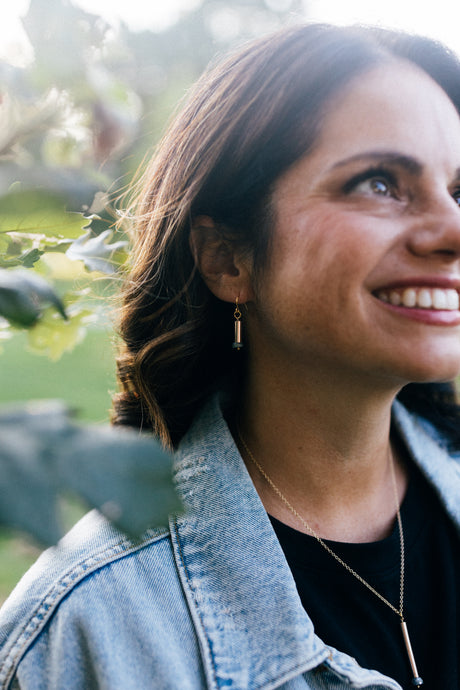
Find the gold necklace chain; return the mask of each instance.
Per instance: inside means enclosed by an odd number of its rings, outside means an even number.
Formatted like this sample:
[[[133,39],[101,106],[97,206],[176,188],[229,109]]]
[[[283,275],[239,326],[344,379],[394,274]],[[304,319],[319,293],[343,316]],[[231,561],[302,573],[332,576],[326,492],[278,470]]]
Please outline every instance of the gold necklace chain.
[[[404,536],[399,504],[393,458],[391,452],[389,457],[392,482],[400,540],[400,588],[399,609],[390,602],[330,548],[327,544],[306,521],[284,495],[256,459],[246,443],[237,424],[237,435],[251,461],[274,492],[304,527],[334,559],[394,612],[399,616],[405,644],[413,674],[412,685],[419,687],[423,685],[423,681],[419,676],[412,649],[403,611],[404,603],[404,583],[405,559]]]

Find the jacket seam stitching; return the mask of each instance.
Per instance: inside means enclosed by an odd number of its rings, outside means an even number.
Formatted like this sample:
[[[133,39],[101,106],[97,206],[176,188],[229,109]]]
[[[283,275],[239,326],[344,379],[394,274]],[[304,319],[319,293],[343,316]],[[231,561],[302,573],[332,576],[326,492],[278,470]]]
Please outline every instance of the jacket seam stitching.
[[[173,520],[175,534],[177,540],[179,557],[183,568],[188,585],[193,594],[194,601],[197,602],[196,591],[192,584],[192,583],[184,557],[176,517]],[[215,687],[218,687],[216,666],[211,643],[206,631],[206,630],[202,616],[198,606],[195,606],[196,611],[199,618],[206,642],[212,664],[212,670],[214,683]]]

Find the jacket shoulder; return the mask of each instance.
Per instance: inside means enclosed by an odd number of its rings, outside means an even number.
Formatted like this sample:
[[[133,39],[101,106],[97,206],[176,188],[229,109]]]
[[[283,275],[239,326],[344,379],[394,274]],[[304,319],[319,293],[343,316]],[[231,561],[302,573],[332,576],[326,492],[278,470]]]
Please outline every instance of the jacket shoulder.
[[[115,528],[101,515],[96,511],[91,511],[55,546],[45,551],[20,581],[0,611],[0,687],[7,687],[22,656],[46,626],[61,603],[76,587],[81,585],[95,573],[148,547],[155,552],[156,544],[169,540],[169,529],[161,528],[147,531],[139,540],[130,540]]]

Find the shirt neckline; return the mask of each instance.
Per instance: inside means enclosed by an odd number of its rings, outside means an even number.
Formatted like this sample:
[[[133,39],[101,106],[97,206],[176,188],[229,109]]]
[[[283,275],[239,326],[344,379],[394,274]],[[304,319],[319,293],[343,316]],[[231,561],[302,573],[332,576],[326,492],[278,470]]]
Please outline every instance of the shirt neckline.
[[[398,523],[395,519],[391,533],[379,541],[359,543],[339,542],[328,540],[323,540],[334,552],[361,575],[390,574],[400,569],[400,539]],[[410,560],[410,555],[429,521],[432,513],[435,498],[417,468],[411,466],[408,487],[400,509],[401,518],[403,526],[406,563]],[[270,520],[289,563],[304,568],[325,572],[331,569],[332,557],[314,537],[289,526],[269,514]]]

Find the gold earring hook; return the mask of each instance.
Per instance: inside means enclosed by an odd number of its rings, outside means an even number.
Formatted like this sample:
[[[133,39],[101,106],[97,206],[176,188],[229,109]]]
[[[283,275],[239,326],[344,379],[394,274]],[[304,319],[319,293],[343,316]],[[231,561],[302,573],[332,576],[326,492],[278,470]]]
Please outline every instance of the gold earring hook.
[[[235,304],[234,317],[236,320],[240,320],[242,315],[240,309],[239,310],[238,296],[235,301]]]

